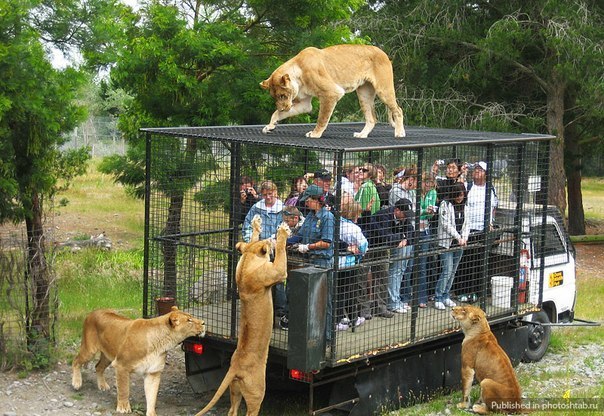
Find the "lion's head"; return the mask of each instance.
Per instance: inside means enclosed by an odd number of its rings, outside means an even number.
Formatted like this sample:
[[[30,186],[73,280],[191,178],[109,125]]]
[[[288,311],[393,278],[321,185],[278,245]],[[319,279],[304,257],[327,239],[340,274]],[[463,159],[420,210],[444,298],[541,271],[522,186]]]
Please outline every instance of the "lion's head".
[[[188,337],[193,336],[199,336],[203,337],[205,334],[205,322],[196,318],[189,314],[179,310],[177,306],[172,306],[171,310],[169,313],[169,322],[171,327],[174,331],[179,332],[183,340]]]
[[[293,105],[293,100],[297,95],[297,91],[288,74],[282,75],[274,75],[260,83],[261,88],[268,90],[273,98],[274,98],[277,110],[284,112],[290,110]]]
[[[451,309],[451,315],[455,320],[459,321],[463,331],[465,334],[483,331],[484,327],[489,328],[486,315],[483,310],[477,307],[469,305],[457,306]]]
[[[271,239],[262,240],[248,243],[238,242],[236,245],[237,250],[242,254],[252,255],[270,260],[270,255],[274,248],[274,241]]]

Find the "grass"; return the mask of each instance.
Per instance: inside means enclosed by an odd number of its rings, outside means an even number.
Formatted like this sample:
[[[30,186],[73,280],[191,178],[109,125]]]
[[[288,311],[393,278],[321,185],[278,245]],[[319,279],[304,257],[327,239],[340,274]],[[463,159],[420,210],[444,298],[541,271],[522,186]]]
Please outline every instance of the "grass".
[[[583,178],[581,188],[583,199],[585,215],[586,220],[604,222],[604,178]]]
[[[98,172],[96,168],[98,161],[92,161],[87,175],[76,180],[72,189],[60,196],[71,201],[66,207],[58,208],[55,220],[60,234],[71,239],[104,231],[114,243],[112,251],[89,249],[73,253],[66,250],[58,253],[55,262],[55,270],[59,279],[60,318],[58,339],[64,354],[72,354],[80,335],[82,321],[88,312],[97,308],[114,308],[131,317],[140,317],[142,313],[142,257],[144,214],[143,202],[128,196],[122,187],[114,184],[111,178]],[[604,296],[604,279],[594,273],[579,276],[576,317],[604,322],[604,309],[600,301]],[[555,329],[550,347],[553,352],[566,350],[575,345],[604,341],[604,327]],[[442,414],[448,408],[452,414],[468,414],[455,408],[455,404],[461,400],[461,393],[456,391],[448,395],[436,395],[430,402],[384,414],[391,415],[413,415]],[[583,190],[586,218],[591,221],[604,222],[604,179],[585,179]],[[278,396],[268,396],[262,413],[297,415],[305,414],[304,405],[290,401],[282,403]],[[569,381],[574,373],[571,366],[537,376],[542,380],[557,378]],[[530,390],[535,375],[521,375],[520,383],[529,397],[535,397],[536,392]],[[580,392],[586,397],[603,396],[604,387],[601,383],[600,387]],[[562,396],[566,384],[561,382],[559,391],[552,392],[552,397]],[[580,416],[589,416],[591,412],[580,412]],[[534,412],[537,416],[552,413]],[[477,386],[472,392],[477,395]]]

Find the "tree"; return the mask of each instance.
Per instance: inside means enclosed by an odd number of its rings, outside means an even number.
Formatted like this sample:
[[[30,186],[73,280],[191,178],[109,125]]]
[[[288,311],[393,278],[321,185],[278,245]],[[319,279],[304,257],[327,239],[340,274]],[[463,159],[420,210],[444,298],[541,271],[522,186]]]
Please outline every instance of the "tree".
[[[32,290],[28,300],[31,304],[26,311],[26,329],[28,349],[37,355],[46,355],[45,347],[52,336],[51,306],[52,277],[46,261],[46,244],[43,220],[47,201],[59,190],[67,186],[74,176],[85,172],[85,164],[89,154],[84,150],[62,153],[58,148],[64,141],[63,135],[85,118],[85,109],[75,104],[77,93],[85,78],[82,72],[71,68],[59,70],[52,67],[45,47],[53,42],[62,47],[68,47],[66,31],[85,44],[91,33],[80,36],[82,28],[87,27],[84,21],[76,21],[83,10],[88,10],[100,2],[90,1],[83,4],[77,1],[53,2],[34,1],[20,2],[0,0],[0,7],[3,17],[0,22],[0,71],[3,75],[0,85],[0,167],[2,174],[0,181],[0,223],[25,221],[27,236],[27,259],[25,275],[27,290]]]
[[[604,60],[602,25],[603,10],[599,2],[578,0],[496,1],[470,3],[459,0],[436,3],[424,0],[406,2],[381,1],[377,10],[371,10],[360,23],[363,33],[384,44],[393,56],[398,68],[408,83],[417,82],[424,97],[434,91],[437,99],[454,97],[462,100],[446,100],[449,107],[439,106],[445,110],[459,112],[455,125],[472,121],[475,127],[487,127],[494,122],[502,129],[531,131],[535,129],[555,135],[550,156],[549,201],[565,211],[567,205],[565,192],[568,176],[570,230],[574,234],[584,232],[582,203],[580,193],[580,154],[577,144],[582,137],[594,136],[594,131],[575,127],[602,124],[602,112],[595,113],[590,106],[601,106],[603,87],[601,70]],[[567,134],[568,125],[580,136]],[[485,110],[496,109],[485,119]]]
[[[146,3],[127,33],[127,45],[111,72],[112,87],[122,89],[133,97],[132,103],[120,117],[119,124],[130,144],[126,157],[115,156],[105,160],[99,169],[115,176],[116,180],[126,185],[137,195],[142,196],[144,188],[144,144],[138,133],[139,127],[226,125],[235,123],[252,124],[267,120],[274,107],[271,96],[259,87],[259,82],[267,77],[278,64],[304,46],[337,43],[353,38],[344,22],[363,1],[359,0],[288,1],[268,0],[234,2],[227,0],[206,2],[191,0],[178,5],[171,2],[153,1]],[[208,143],[201,140],[188,140],[184,152],[176,148],[162,161],[154,161],[165,167],[160,176],[152,179],[152,185],[169,198],[168,214],[162,235],[176,236],[180,235],[180,216],[184,194],[196,181],[198,176],[215,165]],[[170,237],[163,240],[164,295],[176,295],[176,250],[179,239]],[[197,173],[178,180],[180,173],[185,171]],[[191,160],[197,160],[195,166],[191,166]]]

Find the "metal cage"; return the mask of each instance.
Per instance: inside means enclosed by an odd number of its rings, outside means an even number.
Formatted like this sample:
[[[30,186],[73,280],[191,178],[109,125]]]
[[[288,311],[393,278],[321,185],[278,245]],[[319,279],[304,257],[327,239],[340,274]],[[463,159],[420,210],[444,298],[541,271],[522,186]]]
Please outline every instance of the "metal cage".
[[[461,258],[449,295],[452,302],[471,302],[482,307],[492,321],[535,310],[539,305],[543,273],[525,276],[519,261],[525,235],[532,233],[545,251],[551,245],[541,224],[545,224],[550,136],[541,135],[481,132],[409,127],[405,139],[395,139],[390,125],[378,124],[368,139],[355,139],[352,134],[363,126],[356,123],[330,124],[321,139],[304,138],[310,125],[281,125],[272,134],[262,134],[260,126],[247,126],[141,129],[146,136],[145,273],[144,314],[149,317],[162,312],[173,303],[206,321],[209,339],[234,345],[237,340],[239,312],[237,292],[234,275],[239,255],[234,246],[241,239],[249,204],[240,183],[251,180],[256,194],[260,195],[263,182],[270,180],[276,185],[281,203],[291,197],[292,181],[305,176],[308,183],[317,182],[312,173],[325,169],[332,175],[330,209],[334,219],[333,241],[334,253],[327,271],[327,305],[324,352],[325,365],[336,366],[442,337],[458,329],[447,310],[434,308],[435,288],[442,271],[441,262],[443,255],[455,249],[441,246],[436,232],[438,220],[422,214],[422,182],[447,174],[443,162],[458,157],[465,165],[467,183],[479,161],[487,163],[485,192],[483,232],[470,237]],[[375,240],[361,260],[347,266],[342,262],[350,253],[341,234],[343,204],[350,204],[350,194],[342,189],[342,178],[352,169],[354,175],[378,164],[384,167],[386,185],[393,185],[395,172],[414,167],[417,186],[412,202],[413,216],[408,234],[413,250],[403,251]],[[287,357],[289,333],[276,322],[271,342],[271,353]],[[379,298],[391,299],[392,295],[408,305],[406,312],[398,311],[388,318],[380,317]],[[290,268],[294,269],[316,264],[311,257],[291,249],[288,259]],[[288,295],[286,304],[306,299],[306,293],[290,293],[287,283],[280,293]],[[358,223],[364,231],[371,219],[365,206]],[[308,316],[286,316],[289,322],[300,322]],[[381,199],[372,203],[386,208],[392,205]],[[402,284],[389,285],[397,272]],[[423,234],[426,224],[431,231]]]

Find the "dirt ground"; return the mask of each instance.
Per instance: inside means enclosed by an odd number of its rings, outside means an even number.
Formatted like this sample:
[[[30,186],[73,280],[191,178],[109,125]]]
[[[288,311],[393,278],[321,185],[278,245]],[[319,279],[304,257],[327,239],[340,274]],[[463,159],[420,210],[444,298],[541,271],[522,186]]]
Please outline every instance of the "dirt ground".
[[[96,387],[94,369],[91,363],[83,372],[83,387],[78,393],[71,388],[71,368],[67,362],[60,362],[57,366],[49,371],[31,373],[22,379],[16,372],[0,373],[0,416],[42,415],[81,416],[106,416],[115,415],[116,392],[115,387],[110,392],[100,392]],[[184,357],[182,351],[178,347],[168,353],[167,365],[162,378],[158,397],[157,414],[162,415],[194,415],[209,401],[213,393],[199,395],[193,393],[185,378]],[[590,273],[603,276],[601,272],[604,261],[604,247],[600,245],[577,245],[578,276]],[[145,402],[142,377],[134,374],[131,381],[131,402],[134,414],[145,415]],[[290,414],[305,414],[304,409],[297,404],[293,406],[300,409],[292,413],[288,398],[289,397],[266,397],[263,409],[288,407]],[[228,408],[228,393],[219,403],[218,407],[208,414],[213,415],[225,415]],[[555,359],[575,360],[576,351],[570,350],[565,354],[569,357],[560,357]],[[114,375],[113,369],[107,369],[109,383],[113,385]]]

